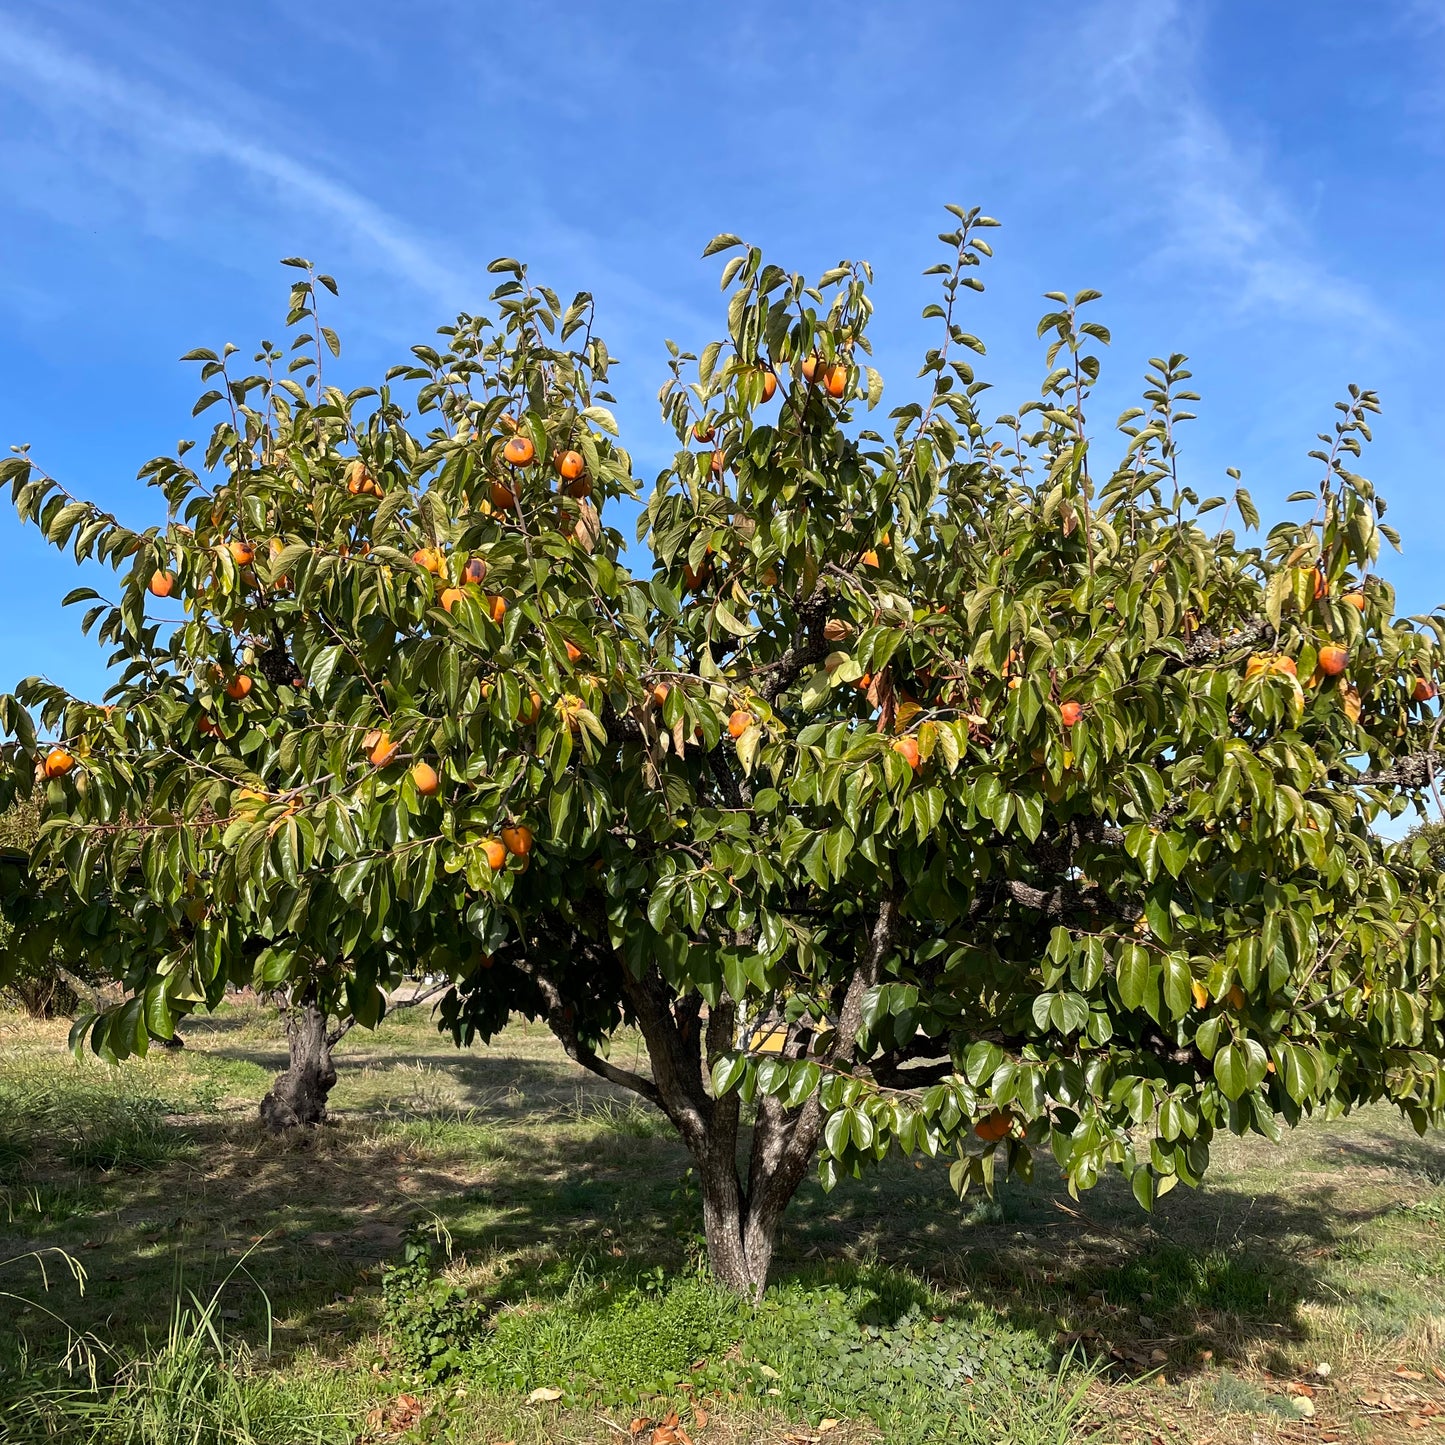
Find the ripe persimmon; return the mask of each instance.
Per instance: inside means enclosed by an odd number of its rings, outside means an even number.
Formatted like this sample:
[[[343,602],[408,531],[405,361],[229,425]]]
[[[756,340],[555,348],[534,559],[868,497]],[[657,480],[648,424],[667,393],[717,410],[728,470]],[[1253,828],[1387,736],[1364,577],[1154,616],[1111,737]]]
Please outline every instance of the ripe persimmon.
[[[418,566],[435,576],[440,576],[444,568],[444,560],[439,550],[435,548],[419,548],[412,555],[412,561]]]
[[[391,739],[386,731],[378,731],[374,736],[368,755],[368,759],[372,766],[379,769],[387,766],[394,760],[399,751],[399,744]]]
[[[462,580],[465,584],[476,586],[483,582],[487,574],[488,568],[484,559],[477,556],[469,558],[463,569]]]
[[[995,1110],[975,1124],[974,1131],[977,1137],[988,1143],[998,1143],[1008,1136],[1012,1129],[1013,1122],[1012,1117],[1007,1111]]]
[[[901,756],[907,762],[911,769],[916,771],[920,765],[920,754],[917,739],[911,736],[905,736],[895,740],[892,745],[893,750]]]
[[[254,562],[256,550],[254,545],[248,541],[235,541],[230,544],[229,550],[234,562],[241,567],[249,566]]]
[[[731,737],[737,739],[753,725],[754,719],[751,713],[743,709],[739,709],[732,712],[728,721],[728,730]]]
[[[506,462],[515,467],[522,467],[530,464],[535,459],[535,445],[529,437],[520,433],[509,438],[504,447],[503,452]]]
[[[63,777],[72,771],[75,765],[75,760],[71,753],[60,746],[47,752],[44,762],[44,774],[47,779],[54,780]]]
[[[768,366],[762,370],[762,395],[761,400],[765,403],[771,400],[778,388],[778,379],[775,372]]]
[[[382,490],[370,473],[363,461],[357,457],[348,465],[346,476],[347,491],[353,495],[362,495],[379,496],[383,495]]]
[[[533,844],[533,833],[525,824],[514,824],[503,827],[501,831],[501,840],[507,852],[520,857],[525,857],[531,852]]]
[[[1359,590],[1345,594],[1341,599],[1342,603],[1355,609],[1362,614],[1367,606],[1365,594]]]
[[[863,551],[860,560],[862,565],[873,568],[879,567],[880,563],[879,556],[876,550],[870,549]]]
[[[720,475],[726,470],[726,460],[724,451],[720,447],[711,453],[710,462],[710,469],[714,475]]]
[[[440,777],[434,768],[424,761],[418,761],[411,770],[411,777],[418,793],[427,797],[434,796],[440,788]]]
[[[651,700],[659,707],[664,705],[671,689],[665,682],[658,682],[651,688]]]
[[[174,580],[170,573],[157,569],[152,575],[148,584],[148,589],[151,594],[159,598],[167,598],[171,593],[174,586]]]
[[[220,736],[220,728],[208,715],[204,714],[199,718],[197,726],[199,733],[203,736]]]
[[[583,652],[571,641],[567,640],[564,644],[567,657],[570,663],[575,665],[583,659]]]
[[[700,443],[705,444],[713,440],[715,433],[712,425],[704,421],[700,420],[693,425],[693,438]]]
[[[1319,649],[1317,661],[1320,671],[1327,676],[1338,676],[1343,672],[1348,664],[1349,656],[1347,649],[1335,644],[1327,644]]]
[[[1247,680],[1263,672],[1278,672],[1297,677],[1298,673],[1297,665],[1293,658],[1281,655],[1252,654],[1246,664],[1246,675]]]
[[[519,702],[518,715],[518,720],[525,725],[530,726],[536,723],[540,717],[542,700],[539,694],[535,690],[530,692],[528,696]]]
[[[227,682],[224,688],[225,695],[232,700],[241,700],[248,696],[253,686],[253,681],[245,672],[238,672]]]
[[[556,463],[557,471],[564,480],[572,481],[582,476],[585,466],[585,461],[581,454],[573,450],[568,450],[560,454]]]
[[[847,383],[847,368],[838,362],[827,369],[824,381],[826,389],[831,397],[835,399],[841,398],[845,394]]]
[[[1422,678],[1417,678],[1414,683],[1412,694],[1412,700],[1416,702],[1427,702],[1434,699],[1438,692],[1438,686],[1433,680]]]
[[[1083,705],[1077,701],[1067,701],[1061,705],[1060,711],[1062,724],[1066,727],[1073,727],[1081,720],[1083,713]]]
[[[814,354],[805,358],[801,364],[800,370],[805,382],[811,385],[814,380],[819,360],[818,355]]]
[[[492,872],[501,871],[505,867],[508,854],[508,850],[501,840],[497,838],[488,838],[483,840],[481,845],[484,850],[487,863]]]
[[[450,614],[457,602],[461,600],[464,594],[460,587],[448,587],[441,591],[439,600],[442,607]]]
[[[491,619],[496,625],[501,625],[507,611],[507,603],[504,597],[499,594],[491,594],[488,598],[488,608]]]
[[[502,483],[493,481],[490,485],[490,497],[493,508],[502,511],[510,511],[515,508],[517,499],[516,494],[513,490]]]

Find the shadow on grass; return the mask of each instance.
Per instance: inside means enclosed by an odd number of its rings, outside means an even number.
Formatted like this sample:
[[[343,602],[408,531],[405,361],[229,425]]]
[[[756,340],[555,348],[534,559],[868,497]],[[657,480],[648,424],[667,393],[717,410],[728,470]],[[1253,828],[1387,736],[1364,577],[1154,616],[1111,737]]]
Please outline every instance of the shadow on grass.
[[[372,1037],[354,1060],[393,1080],[406,1068],[445,1083],[441,1098],[421,1088],[341,1113],[337,1123],[301,1138],[273,1139],[251,1117],[217,1116],[172,1123],[185,1154],[148,1170],[104,1175],[38,1159],[28,1172],[58,1203],[0,1215],[0,1260],[45,1241],[73,1251],[91,1273],[84,1299],[46,1302],[72,1325],[136,1345],[163,1326],[177,1282],[202,1294],[247,1256],[225,1302],[231,1330],[262,1346],[268,1299],[282,1352],[307,1343],[336,1356],[377,1328],[379,1265],[398,1256],[404,1230],[435,1215],[452,1235],[466,1284],[489,1305],[561,1300],[583,1274],[626,1281],[684,1268],[696,1250],[701,1216],[685,1152],[623,1096],[527,1042],[523,1052],[391,1053]],[[895,1161],[828,1194],[808,1181],[788,1217],[775,1274],[783,1283],[878,1271],[860,1326],[889,1327],[909,1311],[986,1310],[1052,1347],[1074,1343],[1128,1371],[1192,1365],[1206,1345],[1219,1363],[1280,1349],[1303,1337],[1300,1306],[1326,1297],[1324,1270],[1342,1240],[1393,1206],[1320,1172],[1260,1194],[1225,1183],[1171,1193],[1151,1217],[1139,1213],[1121,1180],[1110,1178],[1076,1204],[1043,1159],[1036,1184],[1006,1183],[995,1201],[956,1200],[942,1166]],[[1329,1145],[1363,1166],[1445,1178],[1445,1147],[1349,1138]],[[55,1327],[0,1300],[0,1336],[15,1326],[40,1343]],[[207,1057],[256,1064],[275,1054],[226,1042]]]
[[[1339,1140],[1331,1146],[1335,1152],[1353,1164],[1412,1175],[1431,1186],[1445,1185],[1445,1144],[1426,1138],[1407,1138],[1391,1139],[1351,1137]]]

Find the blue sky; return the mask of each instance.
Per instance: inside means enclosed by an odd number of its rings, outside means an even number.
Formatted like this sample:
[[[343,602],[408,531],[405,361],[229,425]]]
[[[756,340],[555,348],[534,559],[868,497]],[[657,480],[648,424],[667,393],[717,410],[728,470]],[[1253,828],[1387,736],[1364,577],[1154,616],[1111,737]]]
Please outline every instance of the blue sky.
[[[1305,454],[1349,381],[1378,388],[1386,407],[1364,468],[1388,495],[1407,553],[1384,564],[1410,611],[1445,601],[1445,427],[1433,365],[1445,309],[1445,4],[1435,1],[1103,0],[802,5],[651,3],[353,3],[344,10],[270,3],[180,6],[160,0],[0,0],[0,443],[28,442],[49,471],[140,525],[159,517],[158,498],[134,480],[138,464],[200,430],[188,417],[198,387],[182,351],[279,335],[287,282],[278,258],[301,252],[337,276],[343,292],[326,317],[342,333],[344,383],[367,383],[461,308],[480,308],[493,255],[520,255],[557,291],[593,290],[618,368],[619,414],[642,476],[649,481],[671,448],[655,409],[666,336],[695,350],[722,329],[716,263],[698,254],[714,232],[735,230],[790,268],[815,272],[846,256],[876,264],[875,353],[893,404],[908,397],[930,327],[919,319],[946,201],[981,205],[1004,223],[968,323],[987,343],[998,411],[1036,394],[1043,366],[1034,328],[1045,290],[1097,286],[1114,340],[1095,413],[1108,429],[1153,354],[1188,351],[1203,398],[1185,453],[1191,480],[1212,491],[1235,464],[1270,520],[1288,491],[1317,477]],[[0,688],[39,670],[90,696],[101,690],[100,656],[58,604],[76,569],[0,510]]]

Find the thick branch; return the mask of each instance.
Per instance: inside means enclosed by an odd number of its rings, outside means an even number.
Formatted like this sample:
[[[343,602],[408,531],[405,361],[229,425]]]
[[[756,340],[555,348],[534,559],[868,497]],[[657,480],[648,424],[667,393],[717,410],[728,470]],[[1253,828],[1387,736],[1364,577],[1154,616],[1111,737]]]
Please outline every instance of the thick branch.
[[[654,966],[641,979],[635,978],[624,962],[621,969],[622,986],[639,1024],[651,1060],[658,1102],[694,1152],[705,1146],[715,1104],[703,1082],[702,1060],[695,1043],[691,1051],[671,1007],[671,991]]]
[[[881,903],[867,948],[850,981],[840,1012],[836,1039],[828,1056],[828,1063],[836,1065],[845,1065],[852,1062],[856,1054],[858,1033],[861,1027],[863,1007],[868,990],[876,985],[883,961],[892,947],[897,930],[900,906],[899,893],[896,887]]]
[[[828,597],[827,590],[819,584],[808,599],[799,606],[794,634],[790,644],[778,658],[754,669],[752,676],[756,690],[771,703],[799,678],[805,670],[823,661],[830,647],[823,633]]]
[[[1246,622],[1228,636],[1221,638],[1209,627],[1201,628],[1186,647],[1181,660],[1171,671],[1180,668],[1195,668],[1215,661],[1227,654],[1249,650],[1261,645],[1272,646],[1276,638],[1275,628],[1264,617],[1255,617]]]
[[[545,969],[529,961],[517,965],[533,978],[546,1003],[548,1026],[563,1045],[564,1050],[575,1062],[609,1082],[633,1091],[660,1108],[664,1108],[661,1093],[652,1081],[630,1071],[618,1068],[600,1056],[579,1037],[573,1020],[555,983]]]
[[[1427,750],[1405,755],[1384,768],[1367,771],[1350,780],[1354,785],[1381,788],[1399,788],[1416,791],[1430,787],[1433,774],[1445,773],[1445,755]]]

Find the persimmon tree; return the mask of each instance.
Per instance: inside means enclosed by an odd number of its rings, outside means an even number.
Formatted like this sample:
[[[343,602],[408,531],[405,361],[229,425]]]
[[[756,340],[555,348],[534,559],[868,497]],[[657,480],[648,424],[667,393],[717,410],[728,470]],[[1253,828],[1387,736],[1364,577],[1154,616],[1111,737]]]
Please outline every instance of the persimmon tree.
[[[1264,532],[1246,491],[1206,497],[1180,473],[1179,434],[1194,400],[1183,356],[1150,362],[1142,399],[1102,442],[1088,426],[1107,330],[1089,317],[1096,293],[1050,295],[1041,395],[995,419],[961,311],[989,249],[990,218],[955,209],[918,397],[885,412],[868,345],[870,268],[845,262],[810,284],[724,235],[727,334],[689,354],[673,346],[660,401],[679,448],[648,494],[639,524],[654,575],[628,565],[607,510],[640,490],[604,392],[610,361],[585,294],[568,306],[506,260],[491,317],[463,316],[373,391],[328,386],[316,278],[306,266],[292,294],[293,351],[268,344],[239,376],[233,351],[192,353],[220,416],[196,463],[189,448],[141,469],[167,500],[166,524],[138,531],[70,494],[22,453],[3,464],[19,511],[57,545],[116,569],[119,597],[71,594],[111,653],[114,685],[98,705],[31,678],[2,703],[15,790],[45,787],[39,852],[67,873],[66,922],[125,985],[129,1001],[88,1025],[91,1045],[120,1058],[240,981],[289,992],[301,1018],[276,1120],[319,1118],[327,1085],[326,1016],[374,1024],[402,971],[419,966],[452,979],[440,1016],[462,1045],[492,1037],[515,1015],[545,1019],[575,1061],[663,1110],[698,1163],[711,1267],[734,1289],[764,1288],[784,1207],[816,1158],[829,1185],[896,1150],[948,1157],[959,1190],[1049,1151],[1074,1189],[1117,1167],[1142,1205],[1204,1174],[1215,1133],[1259,1131],[1387,1098],[1423,1129],[1442,1112],[1441,880],[1425,849],[1388,842],[1373,825],[1432,794],[1444,617],[1400,618],[1378,564],[1385,504],[1356,467],[1377,399],[1353,389],[1312,455],[1305,515]],[[607,1058],[620,1028],[641,1033],[651,1068],[634,1073]]]

